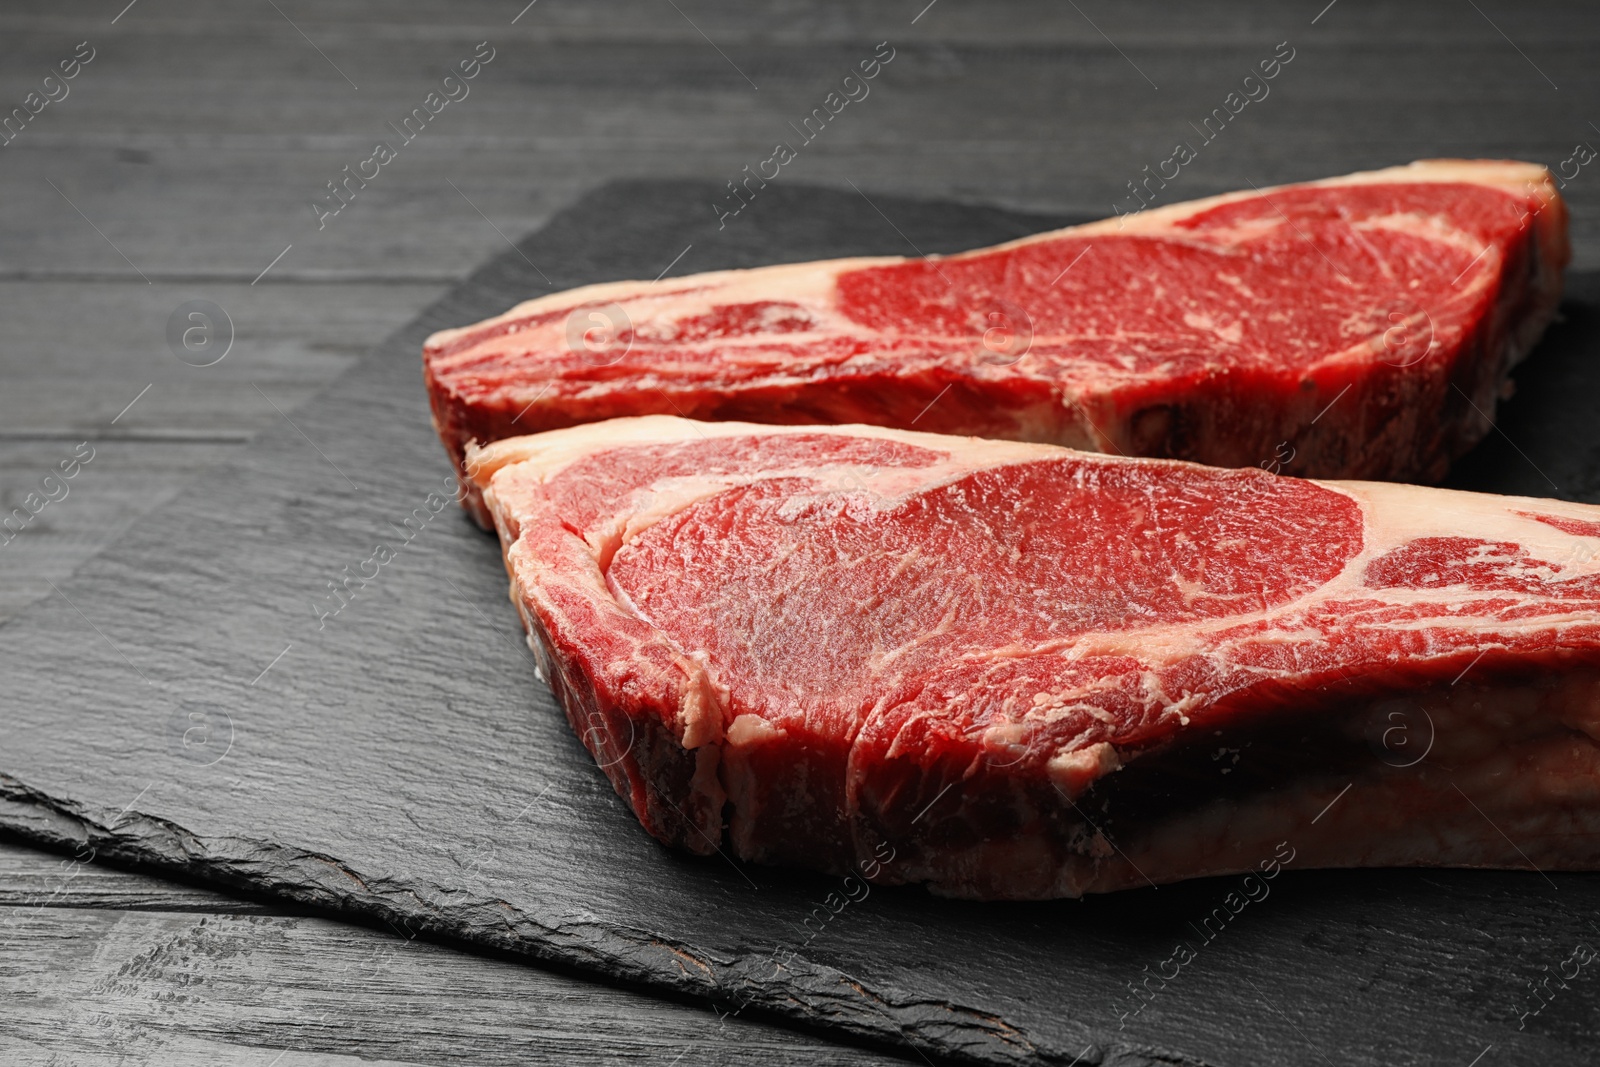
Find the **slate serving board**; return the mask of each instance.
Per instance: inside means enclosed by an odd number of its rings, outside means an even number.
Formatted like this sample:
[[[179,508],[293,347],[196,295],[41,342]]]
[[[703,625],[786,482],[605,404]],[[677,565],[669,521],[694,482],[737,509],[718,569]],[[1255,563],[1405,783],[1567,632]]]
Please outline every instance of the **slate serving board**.
[[[670,854],[646,837],[572,734],[535,673],[510,604],[497,545],[452,508],[433,513],[451,471],[429,425],[417,354],[426,333],[493,314],[533,294],[595,281],[654,277],[677,258],[674,273],[844,255],[963,250],[1071,221],[986,208],[778,185],[719,231],[711,184],[635,182],[603,186],[482,269],[283,424],[138,525],[31,611],[1,627],[0,831],[87,855],[283,897],[472,946],[508,952],[705,1005],[708,1028],[729,1012],[764,1015],[927,1059],[1074,1064],[1477,1063],[1586,1063],[1596,1038],[1600,961],[1579,963],[1599,940],[1600,876],[1438,871],[1297,872],[1290,867],[1264,897],[1206,926],[1238,882],[1224,878],[1073,902],[1002,904],[939,901],[916,889],[879,889],[848,903],[839,880]],[[1458,487],[1600,499],[1600,277],[1571,277],[1564,318],[1522,370],[1498,431],[1454,473]],[[383,543],[394,555],[336,616],[328,584],[358,570]],[[1179,942],[1193,958],[1173,968]]]

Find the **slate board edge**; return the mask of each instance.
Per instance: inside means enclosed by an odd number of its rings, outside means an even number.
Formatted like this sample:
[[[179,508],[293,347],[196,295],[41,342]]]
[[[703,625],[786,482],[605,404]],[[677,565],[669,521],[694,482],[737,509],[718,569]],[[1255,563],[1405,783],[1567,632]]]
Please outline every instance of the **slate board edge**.
[[[573,970],[724,1013],[744,1011],[871,1047],[917,1051],[950,1062],[993,1064],[1021,1063],[1204,1067],[1201,1060],[1096,1034],[1078,1051],[1036,1045],[1021,1028],[990,1012],[892,990],[870,990],[839,970],[794,957],[784,965],[789,977],[782,984],[757,977],[773,966],[766,958],[719,957],[639,929],[600,923],[579,933],[575,925],[548,926],[498,900],[476,900],[445,908],[425,904],[405,886],[367,880],[334,857],[245,838],[201,838],[171,821],[130,811],[92,815],[77,804],[49,796],[8,775],[0,774],[0,837],[11,837],[57,851],[92,851],[93,859],[152,873],[275,897],[346,917],[371,920],[410,935],[493,950]]]
[[[92,814],[74,802],[49,795],[0,772],[0,834],[59,851],[92,848],[95,856],[135,869],[279,898],[350,917],[372,920],[441,940],[520,956],[723,1012],[744,1011],[856,1043],[956,1062],[1003,1064],[1026,1062],[1141,1067],[1160,1064],[1201,1066],[1203,1061],[1083,1028],[1086,1044],[1075,1048],[1046,1047],[996,1013],[887,988],[869,989],[837,969],[790,957],[783,982],[770,981],[773,961],[761,956],[718,956],[641,929],[597,923],[579,933],[576,925],[549,926],[499,900],[470,901],[447,909],[425,904],[403,885],[367,881],[337,858],[254,839],[200,837],[171,821],[134,812]],[[515,248],[495,256],[389,336],[317,394],[318,398],[338,388],[345,378],[451,302],[457,292],[469,288],[538,241],[539,230],[520,239]],[[596,186],[551,218],[582,212],[586,200],[644,182],[623,179]],[[232,462],[202,473],[182,494],[201,492],[210,479],[230,477]],[[25,625],[26,610],[0,627]]]

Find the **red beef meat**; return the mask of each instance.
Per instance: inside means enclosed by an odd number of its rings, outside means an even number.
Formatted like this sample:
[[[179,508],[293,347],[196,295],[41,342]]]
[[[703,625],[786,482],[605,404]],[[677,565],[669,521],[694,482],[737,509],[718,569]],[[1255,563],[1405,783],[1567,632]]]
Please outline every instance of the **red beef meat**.
[[[1544,168],[1514,161],[1431,161],[1343,178],[1198,200],[949,257],[850,259],[592,286],[535,299],[487,322],[435,334],[424,346],[424,366],[436,427],[458,465],[468,444],[622,416],[657,413],[780,424],[866,424],[1050,443],[1119,454],[1180,458],[1225,467],[1258,466],[1306,476],[1431,481],[1486,433],[1513,364],[1526,355],[1555,312],[1568,251],[1565,208]],[[480,502],[469,493],[468,506],[487,524]]]
[[[1292,853],[1296,866],[1438,865],[1577,869],[1600,864],[1600,507],[1373,482],[1321,482],[1165,460],[1121,458],[1048,446],[865,427],[777,427],[645,416],[503,440],[467,459],[502,539],[514,597],[541,667],[577,731],[650,834],[677,848],[927,885],[939,893],[981,898],[1051,898],[1237,871]]]

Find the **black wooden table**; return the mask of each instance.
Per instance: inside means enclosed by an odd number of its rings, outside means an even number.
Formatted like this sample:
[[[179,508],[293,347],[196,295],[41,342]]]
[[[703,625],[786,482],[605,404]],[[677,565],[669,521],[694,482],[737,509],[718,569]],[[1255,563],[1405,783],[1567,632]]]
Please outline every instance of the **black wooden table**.
[[[163,0],[37,3],[0,8],[0,241],[0,513],[16,509],[56,463],[88,442],[94,461],[0,550],[0,618],[12,618],[201,472],[284,418],[414,312],[585,189],[610,177],[738,179],[883,41],[895,51],[889,67],[784,173],[787,180],[1102,216],[1284,41],[1295,58],[1170,187],[1173,200],[1443,155],[1519,157],[1559,169],[1572,210],[1577,270],[1600,268],[1600,166],[1578,148],[1600,141],[1594,61],[1600,18],[1589,3],[1517,5],[1485,0],[1387,6],[1356,0],[1263,4],[815,3],[739,8],[684,3],[578,4],[568,0],[311,4],[302,0],[214,5]],[[0,1064],[407,1063],[879,1061],[887,1054],[529,966],[122,871],[0,843]],[[468,86],[333,216],[326,183],[344,178],[461,60],[492,54]],[[198,299],[224,308],[233,344],[209,376],[186,375],[168,335],[178,308]],[[1573,491],[1600,500],[1600,478]]]

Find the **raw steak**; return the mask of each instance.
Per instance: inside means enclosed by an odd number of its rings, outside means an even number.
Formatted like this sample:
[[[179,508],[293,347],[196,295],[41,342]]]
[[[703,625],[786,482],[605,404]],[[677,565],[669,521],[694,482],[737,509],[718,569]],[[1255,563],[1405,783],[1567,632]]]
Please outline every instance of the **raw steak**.
[[[1511,367],[1528,352],[1555,311],[1568,250],[1564,207],[1543,167],[1513,162],[1434,161],[1310,184],[1211,198],[1051,233],[952,257],[854,259],[591,286],[526,302],[499,318],[431,336],[423,352],[436,428],[458,464],[467,444],[615,417],[653,413],[786,424],[860,423],[1053,443],[1113,453],[1183,458],[1220,466],[1257,466],[1312,476],[1434,480],[1486,431]]]
[[[468,456],[501,535],[514,595],[540,665],[579,734],[650,833],[678,848],[870,876],[976,898],[1049,898],[1253,868],[1291,854],[1297,866],[1408,865],[1600,867],[1600,507],[1379,483],[1308,481],[1266,473],[871,427],[774,427],[650,416],[508,439]]]

